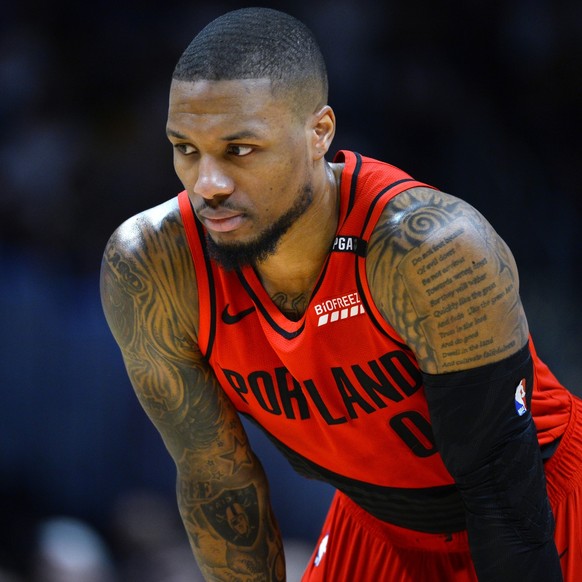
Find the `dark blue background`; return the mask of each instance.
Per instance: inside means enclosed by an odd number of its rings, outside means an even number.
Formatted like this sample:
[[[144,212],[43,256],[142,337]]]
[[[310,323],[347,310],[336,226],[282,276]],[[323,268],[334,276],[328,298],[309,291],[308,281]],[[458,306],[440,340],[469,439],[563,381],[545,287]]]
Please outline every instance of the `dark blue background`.
[[[245,2],[147,1],[97,0],[90,3],[60,1],[4,5],[0,24],[0,566],[15,572],[27,572],[39,520],[52,515],[76,516],[96,528],[116,552],[112,522],[120,502],[132,491],[151,491],[174,502],[174,468],[159,439],[134,398],[118,352],[102,316],[98,294],[99,259],[109,235],[122,220],[177,193],[181,187],[173,173],[170,147],[164,136],[167,95],[173,65],[194,34],[212,18]],[[510,0],[503,2],[432,2],[425,0],[294,2],[250,3],[282,8],[304,20],[316,32],[329,65],[330,102],[339,118],[335,149],[346,148],[389,161],[421,179],[465,199],[481,210],[512,248],[521,271],[522,295],[539,352],[563,382],[580,395],[581,312],[577,286],[582,250],[579,234],[581,203],[582,4],[575,0]],[[249,430],[271,478],[274,502],[285,537],[315,540],[330,497],[330,489],[297,477],[255,430]]]

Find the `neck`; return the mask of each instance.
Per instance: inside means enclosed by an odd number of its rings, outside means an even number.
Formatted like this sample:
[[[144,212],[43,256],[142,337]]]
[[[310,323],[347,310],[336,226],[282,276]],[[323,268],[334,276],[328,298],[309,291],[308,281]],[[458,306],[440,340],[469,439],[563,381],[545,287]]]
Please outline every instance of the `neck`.
[[[280,242],[277,252],[264,261],[256,265],[256,269],[265,288],[283,312],[302,311],[299,305],[306,305],[326,259],[336,233],[339,213],[339,183],[342,166],[324,162],[319,180],[314,183],[314,200],[307,212],[300,218],[284,236]]]

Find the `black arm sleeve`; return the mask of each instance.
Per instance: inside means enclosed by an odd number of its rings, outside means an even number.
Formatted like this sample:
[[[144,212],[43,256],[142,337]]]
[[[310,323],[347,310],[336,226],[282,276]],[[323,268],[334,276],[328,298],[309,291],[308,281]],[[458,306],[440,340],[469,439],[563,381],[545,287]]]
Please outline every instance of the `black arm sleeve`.
[[[559,560],[553,539],[554,522],[545,487],[545,479],[535,426],[530,412],[531,394],[533,386],[533,367],[528,344],[517,353],[502,361],[465,371],[434,375],[424,374],[424,384],[436,442],[445,465],[453,477],[461,494],[465,508],[470,547],[479,582],[513,582],[523,580],[530,582],[560,582],[562,578]]]

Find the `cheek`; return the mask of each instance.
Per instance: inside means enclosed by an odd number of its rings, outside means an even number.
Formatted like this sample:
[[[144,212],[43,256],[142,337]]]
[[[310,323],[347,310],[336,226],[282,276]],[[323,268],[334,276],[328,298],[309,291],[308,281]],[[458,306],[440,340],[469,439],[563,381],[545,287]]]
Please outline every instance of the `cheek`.
[[[268,187],[263,189],[259,202],[262,213],[269,219],[274,220],[279,217],[282,213],[286,211],[293,202],[295,197],[295,189],[289,179],[279,179],[270,183]]]
[[[271,206],[281,208],[288,208],[290,204],[294,202],[308,178],[303,160],[287,160],[283,163],[279,165],[273,175],[268,187],[265,191]]]
[[[176,154],[174,154],[173,159],[173,164],[174,170],[177,176],[184,186],[186,187],[185,180],[185,170],[183,160]]]
[[[173,165],[175,173],[184,186],[184,188],[190,191],[196,182],[197,178],[197,167],[193,160],[189,157],[178,154],[180,153],[175,153],[173,157]]]

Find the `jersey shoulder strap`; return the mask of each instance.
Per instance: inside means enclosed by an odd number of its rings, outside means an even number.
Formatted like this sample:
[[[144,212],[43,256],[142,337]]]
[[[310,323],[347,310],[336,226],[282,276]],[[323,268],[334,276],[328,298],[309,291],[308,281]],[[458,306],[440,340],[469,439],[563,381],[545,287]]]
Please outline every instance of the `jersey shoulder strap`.
[[[202,354],[208,357],[211,351],[213,342],[213,335],[210,331],[216,329],[216,301],[212,268],[203,243],[204,233],[202,227],[195,217],[187,192],[183,190],[178,196],[178,204],[194,266],[198,295],[198,312],[199,316],[198,333],[198,344]]]
[[[404,349],[409,349],[402,338],[384,318],[375,304],[368,283],[366,272],[367,246],[373,232],[387,204],[399,194],[411,188],[420,187],[435,189],[434,187],[415,179],[402,170],[390,164],[366,157],[354,152],[340,150],[335,158],[335,162],[344,162],[345,166],[342,175],[342,197],[350,198],[345,215],[339,218],[344,222],[343,228],[357,236],[357,273],[358,291],[371,320],[378,329],[396,342]]]
[[[364,240],[368,240],[383,210],[388,202],[403,191],[416,187],[433,187],[417,180],[402,170],[390,164],[346,150],[341,150],[334,156],[334,162],[344,163],[341,184],[341,197],[348,202],[342,205],[342,210],[339,221],[340,225],[363,225],[359,233]]]

